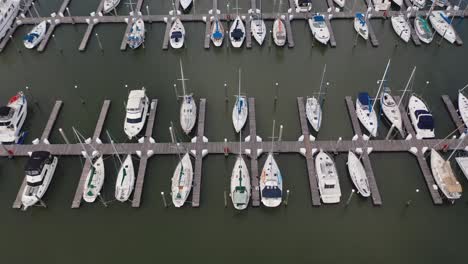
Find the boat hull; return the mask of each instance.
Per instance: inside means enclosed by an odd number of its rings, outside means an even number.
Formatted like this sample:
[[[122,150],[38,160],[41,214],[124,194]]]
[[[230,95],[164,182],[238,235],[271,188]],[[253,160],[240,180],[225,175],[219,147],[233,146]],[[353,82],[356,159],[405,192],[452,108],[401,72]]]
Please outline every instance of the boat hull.
[[[260,185],[261,201],[264,206],[269,207],[277,207],[281,204],[282,200],[282,192],[283,188],[282,183],[282,176],[278,166],[271,152],[268,156],[263,168],[260,179]]]
[[[416,115],[416,111],[418,111],[423,110],[429,112],[429,110],[425,103],[419,98],[414,95],[412,95],[409,100],[408,107],[409,115],[416,133],[416,138],[419,139],[427,139],[434,138],[435,136],[434,129],[429,129],[421,128],[418,126],[419,122],[419,120],[417,116]]]
[[[48,172],[44,177],[43,183],[39,186],[34,187],[30,186],[26,186],[23,192],[21,200],[24,211],[25,210],[29,207],[30,207],[36,204],[43,197],[47,190],[49,186],[55,172],[58,162],[58,158],[54,157],[52,162],[50,165]]]
[[[129,153],[125,159],[122,164],[119,170],[117,177],[115,189],[115,197],[117,201],[124,202],[129,199],[134,187],[135,180],[135,176],[134,167],[131,155]]]
[[[273,38],[274,42],[277,46],[282,47],[285,45],[286,41],[286,29],[283,21],[282,20],[278,18],[279,19],[276,19],[273,25],[273,30],[272,35],[273,33]]]
[[[93,163],[90,169],[85,181],[85,185],[83,191],[83,200],[88,203],[93,203],[100,194],[104,181],[105,175],[104,164],[102,156],[99,156]]]
[[[240,48],[242,45],[244,41],[245,37],[245,27],[243,23],[243,22],[239,16],[237,16],[235,20],[233,22],[230,28],[229,35],[232,47],[236,48]],[[233,37],[233,34],[235,29],[239,29],[242,34],[242,36],[237,39]]]
[[[361,123],[366,129],[370,134],[371,136],[376,137],[377,135],[377,116],[374,109],[370,106],[363,106],[359,100],[359,99],[360,98],[356,99],[356,113],[358,118]]]
[[[468,98],[461,92],[459,92],[458,97],[458,110],[461,117],[465,125],[465,127],[468,127]]]
[[[359,18],[355,17],[354,20],[354,28],[356,31],[363,39],[368,40],[368,29],[367,22],[362,22]]]
[[[392,16],[391,19],[392,26],[395,32],[403,41],[407,43],[410,39],[411,35],[411,30],[409,26],[408,22],[405,18],[404,15],[399,15],[395,16]]]
[[[449,161],[447,161],[435,150],[431,148],[431,168],[433,176],[439,188],[447,199],[451,200],[455,200],[461,198],[462,188],[460,184],[455,177]]]
[[[249,172],[246,164],[242,156],[238,156],[231,175],[230,190],[230,194],[233,205],[235,209],[240,210],[247,209],[251,194],[251,188]]]
[[[306,115],[309,122],[313,129],[317,132],[319,131],[321,125],[322,119],[322,110],[320,105],[318,101],[315,97],[310,97],[312,98],[307,98],[306,105]]]
[[[222,45],[224,37],[224,28],[221,21],[217,20],[212,21],[211,32],[210,38],[213,43],[216,47],[220,47]],[[220,36],[217,36],[216,32],[220,34]]]
[[[340,203],[341,191],[336,167],[334,161],[331,156],[321,150],[317,155],[315,159],[315,166],[319,188],[320,195],[323,203],[327,204]]]
[[[120,1],[121,0],[105,0],[103,6],[103,10],[101,11],[105,14],[109,13],[113,10],[119,5]]]
[[[456,39],[456,35],[454,30],[451,24],[449,24],[447,15],[442,11],[432,11],[429,17],[429,21],[430,21],[433,27],[439,35],[446,39],[449,42],[453,44],[454,43]]]
[[[171,182],[172,182],[171,186],[171,190],[172,200],[175,207],[182,207],[186,201],[190,193],[192,187],[193,177],[193,170],[192,165],[189,154],[187,152],[179,162],[174,172]]]
[[[236,133],[239,133],[245,125],[248,115],[248,104],[247,99],[243,96],[237,96],[236,102],[233,109],[232,114],[232,119],[234,127]]]
[[[364,167],[361,162],[357,157],[352,151],[348,151],[348,158],[347,165],[348,169],[351,179],[359,194],[364,197],[369,197],[371,193],[368,180],[367,177]]]
[[[32,49],[38,45],[44,38],[47,26],[47,22],[45,21],[42,22],[34,27],[28,34],[27,36],[29,36],[31,34],[37,34],[37,37],[36,37],[30,41],[27,39],[23,41],[24,45],[27,49]]]
[[[140,47],[143,43],[145,39],[145,28],[144,21],[140,18],[133,23],[131,30],[127,39],[127,43],[131,49],[136,49]]]
[[[397,129],[402,137],[405,137],[402,125],[402,117],[398,105],[391,94],[385,92],[382,94],[381,101],[381,105],[382,111],[387,120]]]
[[[315,39],[319,42],[325,45],[327,45],[330,39],[330,33],[328,28],[325,23],[326,22],[321,23],[321,26],[316,26],[315,27],[313,17],[312,19],[308,19],[309,26],[312,33]]]
[[[260,46],[262,45],[266,36],[266,25],[263,19],[252,19],[251,22],[251,28],[252,34],[254,38]]]
[[[196,117],[197,109],[196,104],[192,96],[188,95],[183,98],[183,102],[180,109],[180,123],[183,130],[186,134],[190,133],[194,127],[196,122]]]
[[[175,49],[179,49],[183,47],[184,44],[186,31],[180,19],[178,17],[174,22],[171,28],[169,33],[170,37],[170,43],[171,47]]]

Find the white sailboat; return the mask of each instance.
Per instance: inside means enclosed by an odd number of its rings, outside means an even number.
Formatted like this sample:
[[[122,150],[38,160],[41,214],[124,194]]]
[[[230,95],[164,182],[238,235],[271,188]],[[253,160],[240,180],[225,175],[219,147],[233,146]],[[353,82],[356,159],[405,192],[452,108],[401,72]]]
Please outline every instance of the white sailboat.
[[[340,203],[341,191],[338,176],[334,160],[331,156],[321,150],[320,150],[315,159],[315,165],[320,195],[322,202],[327,204],[332,203]]]
[[[105,14],[109,13],[113,10],[119,5],[120,1],[121,0],[104,0],[103,8],[102,12]]]
[[[416,139],[427,139],[435,137],[434,128],[434,122],[433,117],[425,103],[419,98],[413,94],[409,100],[408,107],[409,115],[416,133]]]
[[[366,19],[367,13],[366,14],[360,13],[356,13],[354,20],[354,27],[358,34],[366,40],[368,39],[368,28]]]
[[[310,12],[312,8],[312,1],[310,0],[295,0],[296,12]]]
[[[186,153],[180,160],[174,172],[171,182],[171,188],[172,200],[175,207],[179,207],[183,206],[189,195],[192,187],[193,177],[193,170],[191,161],[190,157],[188,153]]]
[[[317,13],[317,14],[312,17],[313,18],[308,19],[309,26],[313,35],[316,40],[325,45],[327,45],[328,42],[330,38],[330,33],[328,28],[325,22],[324,16],[320,14]]]
[[[124,124],[124,130],[129,139],[136,137],[141,131],[145,125],[149,109],[150,103],[148,98],[146,95],[146,91],[144,87],[139,90],[134,90],[130,91],[127,102],[126,107],[126,116]]]
[[[403,129],[401,112],[399,107],[409,86],[411,80],[415,70],[413,68],[413,72],[398,103],[395,100],[391,94],[390,89],[385,86],[380,98],[380,103],[382,111],[387,120],[389,121],[392,126],[391,130],[395,127],[403,138],[405,134]],[[386,82],[385,73],[381,82]],[[389,63],[390,65],[390,60]]]
[[[377,126],[378,128],[377,116],[375,112],[373,102],[371,105],[371,100],[369,94],[366,92],[360,92],[356,101],[356,113],[358,118],[361,123],[371,135],[371,136],[376,137],[377,135]]]
[[[444,38],[448,41],[453,44],[456,40],[456,36],[455,31],[452,26],[452,19],[449,19],[445,12],[440,10],[436,10],[438,11],[432,11],[429,16],[429,19],[432,25],[438,34]]]
[[[242,137],[240,133],[239,138],[239,154],[237,158],[231,175],[230,188],[230,195],[234,208],[238,210],[242,210],[247,208],[250,199],[251,193],[251,188],[249,172],[246,164],[242,156],[242,149],[241,145]]]
[[[145,27],[143,19],[139,18],[133,24],[130,30],[129,34],[127,38],[127,43],[131,49],[136,49],[142,45],[145,39]]]
[[[426,0],[412,0],[410,1],[414,4],[413,5],[419,8],[424,8],[426,4]]]
[[[23,191],[21,199],[22,205],[24,210],[36,204],[43,196],[47,190],[53,176],[58,162],[58,158],[50,154],[50,152],[44,151],[34,151],[29,158],[25,166],[26,185]]]
[[[193,2],[193,0],[180,0],[179,2],[183,12],[186,13],[188,13],[190,10],[192,6]]]
[[[45,35],[47,26],[47,22],[45,20],[35,26],[29,33],[25,35],[23,42],[24,46],[28,49],[31,49],[38,45],[43,39]]]
[[[283,181],[281,173],[273,155],[273,150],[274,128],[275,126],[273,121],[273,128],[272,145],[271,150],[265,162],[260,178],[260,187],[261,201],[264,206],[269,207],[278,207],[282,201]]]
[[[240,48],[242,45],[244,41],[245,37],[245,27],[239,15],[237,15],[230,28],[230,39],[231,43],[234,48]]]
[[[364,197],[369,197],[371,193],[367,176],[364,167],[361,162],[357,157],[352,151],[348,151],[348,158],[347,165],[348,169],[351,179],[359,194]]]
[[[20,91],[8,101],[7,106],[0,106],[0,144],[17,144],[20,138],[21,129],[25,121],[27,114],[27,103],[26,96]]]
[[[344,8],[345,4],[345,0],[334,0],[334,1],[340,8]]]
[[[414,21],[414,28],[417,35],[419,39],[423,42],[427,44],[431,43],[432,40],[434,35],[432,30],[431,29],[427,20],[421,16],[417,16]]]
[[[246,122],[248,114],[248,106],[247,97],[241,95],[241,69],[239,69],[239,91],[237,97],[236,95],[236,100],[232,113],[232,119],[233,123],[236,133],[239,133],[244,126]]]
[[[1,0],[0,3],[0,39],[3,39],[13,23],[17,15],[20,8],[20,0]]]
[[[89,172],[85,180],[83,192],[83,200],[89,203],[93,203],[100,194],[104,181],[105,175],[104,164],[103,160],[102,155],[100,155],[91,161],[91,167]]]
[[[324,68],[322,74],[320,86],[318,95],[318,99],[314,96],[307,98],[306,103],[306,115],[308,120],[310,124],[316,132],[318,132],[320,128],[322,120],[322,110],[321,106],[322,96],[322,92],[323,82],[326,70],[326,65],[325,63]]]
[[[183,92],[182,101],[182,103],[180,109],[180,123],[183,130],[186,134],[189,134],[192,130],[195,125],[197,112],[197,108],[192,94],[186,94],[185,79],[183,70],[182,61],[180,60],[181,79]]]
[[[216,16],[212,23],[211,28],[211,32],[210,37],[213,43],[216,47],[220,47],[222,45],[224,37],[224,28],[222,24],[222,23],[217,16]]]
[[[169,32],[170,38],[170,44],[172,48],[177,49],[181,48],[184,44],[185,36],[185,29],[180,19],[176,18],[173,23],[171,27]]]
[[[286,42],[286,30],[285,25],[281,18],[277,17],[279,18],[276,18],[273,24],[273,30],[272,35],[273,33],[273,39],[275,44],[280,47],[284,46]]]
[[[262,6],[262,0],[260,0],[260,14],[259,14],[251,19],[251,31],[252,35],[257,42],[260,46],[262,45],[266,36],[266,25],[262,17],[262,12],[261,14]]]
[[[446,161],[435,149],[431,149],[431,168],[433,176],[439,188],[445,196],[448,199],[452,201],[461,198],[462,187],[454,175],[451,165],[449,160]]]
[[[392,16],[391,19],[392,26],[395,32],[404,42],[408,42],[410,40],[411,34],[411,30],[408,22],[403,14],[398,14],[400,15]]]
[[[460,90],[459,89],[458,98],[458,111],[466,127],[468,127],[468,98],[464,95],[463,91],[467,86],[468,88],[468,83],[467,85]]]

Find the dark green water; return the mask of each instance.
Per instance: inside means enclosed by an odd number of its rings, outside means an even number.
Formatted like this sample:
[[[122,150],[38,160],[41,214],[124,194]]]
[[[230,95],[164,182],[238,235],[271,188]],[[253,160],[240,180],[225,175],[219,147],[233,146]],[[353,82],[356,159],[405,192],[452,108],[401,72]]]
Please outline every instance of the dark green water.
[[[151,158],[148,166],[141,208],[135,209],[128,204],[111,203],[107,209],[100,204],[84,204],[77,211],[70,208],[81,171],[81,163],[79,158],[60,158],[57,171],[44,199],[49,208],[34,208],[24,213],[11,208],[23,176],[22,171],[26,158],[0,159],[0,263],[129,263],[195,263],[220,261],[224,263],[313,263],[444,263],[449,261],[464,263],[467,234],[467,198],[463,198],[452,206],[433,206],[416,161],[409,153],[393,154],[375,153],[370,156],[383,200],[383,207],[373,207],[370,201],[355,196],[346,209],[344,203],[352,187],[346,170],[345,155],[336,156],[343,196],[341,204],[315,208],[311,206],[305,160],[298,154],[276,156],[284,177],[285,188],[291,191],[288,207],[274,209],[250,208],[243,212],[235,212],[231,205],[224,209],[223,193],[228,187],[228,178],[235,159],[209,154],[203,162],[201,208],[164,209],[159,193],[170,189],[170,180],[177,161],[173,156],[159,156]],[[439,96],[447,93],[453,98],[466,82],[467,46],[452,46],[445,42],[418,47],[398,41],[389,21],[371,21],[381,45],[377,49],[359,38],[357,47],[353,47],[354,32],[351,20],[332,21],[338,48],[311,46],[311,34],[305,21],[292,22],[296,47],[292,49],[253,45],[252,49],[203,49],[204,23],[184,24],[188,33],[187,48],[179,51],[161,49],[165,24],[147,25],[146,49],[119,51],[125,25],[99,25],[94,29],[100,36],[104,51],[100,51],[96,38],[92,38],[85,52],[76,50],[87,26],[60,26],[55,30],[56,42],[51,41],[44,53],[30,52],[20,46],[22,37],[30,28],[22,27],[14,34],[15,45],[10,45],[0,56],[1,101],[5,102],[17,91],[29,86],[30,107],[25,127],[29,132],[28,142],[40,136],[55,99],[63,99],[64,105],[50,140],[53,144],[62,142],[57,128],[62,127],[71,139],[71,126],[75,126],[88,137],[92,134],[103,100],[110,99],[112,103],[104,128],[120,141],[126,141],[123,131],[124,103],[128,90],[145,86],[150,97],[160,99],[153,137],[158,141],[170,141],[168,127],[171,120],[178,125],[178,109],[173,86],[179,76],[178,59],[182,58],[189,88],[197,98],[207,98],[206,135],[210,141],[236,140],[230,117],[237,84],[237,68],[243,67],[243,89],[248,95],[256,98],[257,132],[266,141],[270,135],[272,119],[284,125],[284,140],[295,140],[301,135],[295,97],[310,95],[318,89],[323,65],[328,64],[327,78],[330,84],[324,108],[324,120],[318,139],[351,139],[353,135],[343,97],[365,90],[374,94],[388,58],[393,59],[388,79],[394,91],[403,89],[412,67],[417,66],[415,90],[424,96],[435,116],[437,137],[442,138],[455,128]],[[103,192],[106,199],[112,199],[116,168],[110,157],[106,162],[107,177]],[[70,8],[73,15],[85,15],[94,10],[98,0],[72,1]],[[164,14],[170,7],[169,1],[144,1],[152,14]],[[60,4],[59,0],[42,1],[38,9],[41,14],[52,13]],[[197,1],[195,12],[206,12],[211,7],[212,0]],[[274,112],[273,101],[276,81],[280,87],[278,108]],[[468,34],[465,21],[456,28],[463,38]],[[229,104],[225,105],[223,84],[229,85]],[[263,1],[265,11],[274,10],[271,1]],[[248,9],[250,1],[238,1],[243,10]],[[467,179],[457,172],[460,181],[467,190]],[[327,9],[324,1],[314,5],[321,10]],[[118,12],[123,15],[128,8],[122,5]],[[220,9],[225,10],[225,1],[219,1]],[[83,97],[87,103],[83,107],[78,97]],[[379,134],[385,135],[388,128],[382,127]],[[423,89],[426,79],[431,82],[427,89]],[[413,201],[410,207],[404,206],[409,199]],[[264,156],[258,166],[263,166]]]

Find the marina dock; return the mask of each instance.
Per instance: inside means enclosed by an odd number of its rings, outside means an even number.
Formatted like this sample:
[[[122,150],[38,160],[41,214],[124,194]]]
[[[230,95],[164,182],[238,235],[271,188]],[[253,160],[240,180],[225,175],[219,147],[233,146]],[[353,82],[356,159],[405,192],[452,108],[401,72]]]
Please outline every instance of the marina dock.
[[[205,143],[204,142],[206,138],[204,136],[205,122],[206,100],[205,98],[200,99],[198,117],[197,130],[197,134],[195,142],[195,159],[194,174],[192,192],[192,207],[200,207],[200,197],[202,174],[202,163],[204,155],[203,156],[203,151],[207,149],[204,148]]]
[[[442,98],[447,109],[451,117],[451,118],[455,125],[459,133],[461,134],[465,133],[466,127],[463,123],[463,122],[458,112],[455,108],[449,96],[445,95],[443,95]]]
[[[251,172],[250,176],[251,180],[251,189],[252,187],[251,194],[252,206],[256,207],[260,206],[260,193],[259,180],[258,155],[259,151],[257,143],[262,143],[257,141],[256,122],[255,98],[248,98],[249,114],[248,116],[249,120],[249,130],[250,134],[249,135],[250,139],[249,142],[252,143],[250,149],[250,156]]]

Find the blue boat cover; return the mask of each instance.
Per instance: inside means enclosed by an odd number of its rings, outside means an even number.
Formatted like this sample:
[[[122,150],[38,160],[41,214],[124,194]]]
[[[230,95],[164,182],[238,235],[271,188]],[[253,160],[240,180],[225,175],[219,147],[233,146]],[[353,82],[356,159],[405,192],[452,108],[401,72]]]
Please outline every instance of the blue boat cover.
[[[239,98],[238,105],[237,109],[238,107],[238,112],[240,115],[243,106],[243,102],[244,103],[242,98]]]
[[[448,17],[444,16],[443,13],[439,13],[440,15],[443,19],[445,21],[449,24],[451,24],[451,23]]]
[[[321,15],[317,15],[315,16],[314,17],[314,21],[317,22],[324,22],[324,17]]]
[[[24,40],[29,42],[33,42],[34,39],[39,37],[40,36],[36,33],[29,33],[31,34],[27,34],[24,38]]]
[[[356,13],[356,16],[359,20],[361,25],[364,26],[366,24],[364,16],[362,13]]]
[[[176,31],[171,34],[171,38],[175,39],[173,38],[177,39],[176,40],[180,38],[182,38],[182,32],[178,31]]]
[[[231,32],[231,37],[236,40],[240,40],[244,35],[244,32],[240,29],[237,28],[235,29]]]
[[[218,23],[220,22],[216,21],[216,30],[213,34],[212,36],[216,39],[221,39],[223,37],[223,33],[219,31],[219,25]]]
[[[420,117],[419,116],[419,115],[424,114],[429,114],[430,116],[430,112],[429,112],[425,110],[416,110],[415,113],[416,118]]]
[[[282,197],[282,191],[276,186],[266,186],[262,191],[262,197],[269,198],[278,198]]]
[[[370,98],[368,93],[366,92],[362,92],[358,94],[358,98],[360,103],[365,106],[369,105],[370,103]]]
[[[419,129],[430,129],[430,130],[434,129],[434,121],[432,115],[423,115],[418,119],[418,123],[417,125]]]

